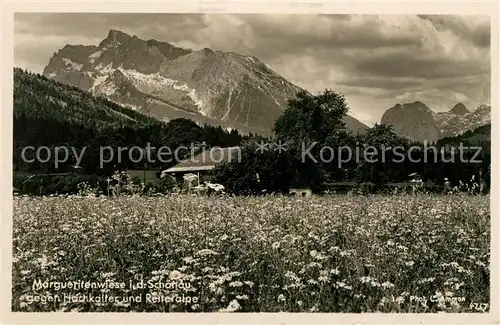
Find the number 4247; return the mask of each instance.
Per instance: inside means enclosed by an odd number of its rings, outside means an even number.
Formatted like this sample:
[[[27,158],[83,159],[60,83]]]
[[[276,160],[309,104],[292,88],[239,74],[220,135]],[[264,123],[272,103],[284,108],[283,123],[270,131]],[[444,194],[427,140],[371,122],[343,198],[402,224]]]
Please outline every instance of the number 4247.
[[[487,303],[471,303],[469,307],[469,308],[477,311],[486,312],[488,310],[489,304]]]

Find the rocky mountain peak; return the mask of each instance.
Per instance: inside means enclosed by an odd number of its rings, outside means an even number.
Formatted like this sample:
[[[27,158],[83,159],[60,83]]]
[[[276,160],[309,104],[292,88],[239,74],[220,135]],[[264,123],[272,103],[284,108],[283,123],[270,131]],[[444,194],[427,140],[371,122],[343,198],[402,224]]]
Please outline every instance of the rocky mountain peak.
[[[381,123],[384,124],[392,125],[395,133],[399,134],[418,141],[435,141],[441,136],[440,131],[433,117],[432,112],[422,101],[416,101],[415,102],[402,104],[397,104],[387,110],[382,116]]]
[[[387,110],[382,117],[381,123],[389,124],[393,125],[394,131],[398,134],[419,141],[434,141],[441,138],[448,137],[453,137],[472,129],[491,123],[491,111],[490,106],[485,105],[481,105],[476,111],[470,112],[463,103],[459,103],[453,107],[450,111],[437,113],[432,110],[426,105],[419,101],[405,104],[397,104]]]
[[[147,41],[147,43],[149,46],[158,48],[166,59],[171,60],[173,60],[181,56],[188,54],[192,52],[191,50],[178,47],[175,46],[166,42],[161,42],[152,39]]]
[[[107,37],[100,43],[99,47],[102,47],[111,44],[119,45],[117,44],[126,45],[127,45],[133,37],[128,34],[119,30],[113,29],[111,29],[108,33]]]
[[[408,109],[414,108],[420,110],[431,112],[431,110],[427,105],[422,102],[417,100],[412,103],[404,104],[403,106]]]
[[[201,50],[204,54],[208,55],[212,55],[216,52],[214,50],[206,47]]]
[[[457,103],[450,111],[450,113],[460,115],[465,115],[471,112],[467,109],[467,107],[462,103]]]
[[[180,48],[168,43],[155,40],[146,41],[113,28],[99,46],[83,47],[65,47],[63,53],[59,53],[55,59],[50,61],[44,72],[46,76],[67,84],[74,85],[122,104],[134,107],[144,113],[165,120],[182,117],[227,128],[238,129],[242,132],[266,133],[273,127],[275,119],[283,112],[289,99],[294,97],[301,89],[288,81],[270,68],[256,57],[206,48],[196,51]],[[356,132],[366,126],[351,117],[346,117],[350,125],[356,126]]]
[[[476,112],[491,113],[491,107],[492,106],[483,104],[479,106],[476,111],[473,112]]]
[[[126,76],[124,75],[120,69],[117,69],[113,71],[109,76],[112,80],[114,80],[118,81],[123,82],[127,80]]]

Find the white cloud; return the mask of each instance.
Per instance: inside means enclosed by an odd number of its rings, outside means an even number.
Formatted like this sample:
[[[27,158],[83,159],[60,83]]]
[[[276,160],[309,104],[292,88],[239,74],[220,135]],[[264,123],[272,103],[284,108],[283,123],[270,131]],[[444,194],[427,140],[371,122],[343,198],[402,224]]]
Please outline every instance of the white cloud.
[[[459,93],[455,92],[456,93],[451,94],[451,99],[456,101],[457,102],[466,102],[468,101],[468,97],[464,94],[463,93]]]

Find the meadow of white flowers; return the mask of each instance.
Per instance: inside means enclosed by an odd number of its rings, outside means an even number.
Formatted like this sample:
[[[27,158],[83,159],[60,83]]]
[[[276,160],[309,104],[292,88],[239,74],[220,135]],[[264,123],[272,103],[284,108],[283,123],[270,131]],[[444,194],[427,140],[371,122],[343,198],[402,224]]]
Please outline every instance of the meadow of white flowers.
[[[371,196],[332,195],[307,199],[279,196],[245,197],[180,195],[96,197],[92,196],[40,197],[14,197],[13,236],[13,273],[12,310],[17,311],[102,311],[175,312],[189,311],[254,312],[477,312],[470,304],[489,304],[490,272],[490,196],[441,196],[423,195]],[[111,288],[89,289],[84,294],[143,297],[139,300],[103,301],[42,301],[44,296],[77,292],[67,289],[42,288],[34,292],[33,281],[124,282],[127,288]],[[150,284],[143,287],[132,285],[140,282]]]

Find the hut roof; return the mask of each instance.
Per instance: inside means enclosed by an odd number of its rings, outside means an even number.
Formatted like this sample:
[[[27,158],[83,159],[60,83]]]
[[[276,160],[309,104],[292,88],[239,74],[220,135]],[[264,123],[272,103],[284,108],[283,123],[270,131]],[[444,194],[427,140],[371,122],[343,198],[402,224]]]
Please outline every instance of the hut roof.
[[[201,171],[206,171],[214,169],[216,165],[220,163],[237,160],[240,156],[240,147],[234,147],[222,148],[214,147],[203,152],[188,158],[175,165],[172,167],[164,171],[167,173],[186,172]]]

